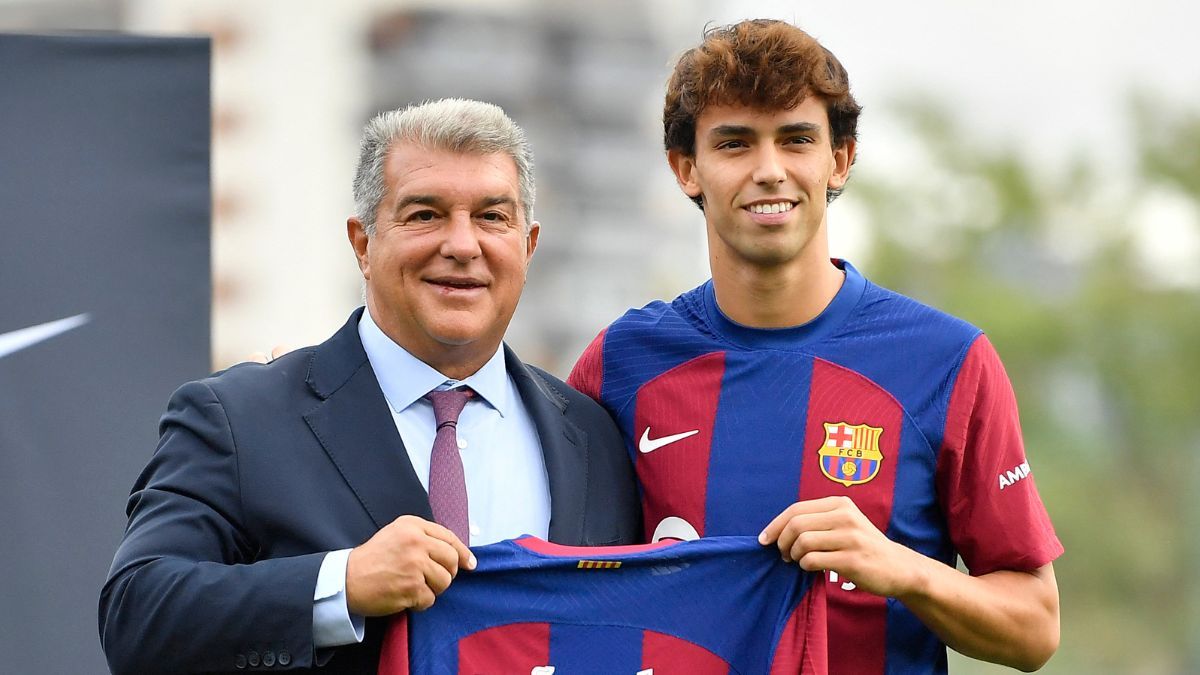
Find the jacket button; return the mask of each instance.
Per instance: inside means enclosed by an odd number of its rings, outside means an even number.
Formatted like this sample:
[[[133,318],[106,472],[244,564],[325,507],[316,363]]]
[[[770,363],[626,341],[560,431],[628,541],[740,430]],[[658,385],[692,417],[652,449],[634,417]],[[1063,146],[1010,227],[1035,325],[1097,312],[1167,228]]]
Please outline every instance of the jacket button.
[[[280,666],[286,666],[290,664],[291,660],[290,653],[286,650],[281,650],[279,653],[277,659]]]
[[[238,669],[245,669],[247,666],[247,661],[246,656],[242,654],[238,654],[235,658],[235,667]]]
[[[267,667],[275,666],[276,660],[276,656],[274,652],[269,650],[265,651],[262,657],[262,664]]]
[[[256,667],[260,665],[260,658],[259,654],[255,651],[250,651],[247,655],[247,661],[250,667]]]

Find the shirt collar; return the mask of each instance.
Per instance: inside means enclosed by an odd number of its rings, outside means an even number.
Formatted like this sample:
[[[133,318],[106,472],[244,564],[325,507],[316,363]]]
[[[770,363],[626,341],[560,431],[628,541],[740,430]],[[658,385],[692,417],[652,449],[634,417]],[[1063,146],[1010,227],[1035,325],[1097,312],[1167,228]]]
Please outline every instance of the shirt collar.
[[[394,412],[400,413],[431,391],[444,385],[451,387],[461,384],[467,385],[504,417],[509,413],[508,379],[503,349],[498,348],[493,356],[475,373],[461,381],[449,378],[411,354],[381,331],[372,319],[369,309],[365,309],[359,322],[358,331],[364,348],[386,400]]]

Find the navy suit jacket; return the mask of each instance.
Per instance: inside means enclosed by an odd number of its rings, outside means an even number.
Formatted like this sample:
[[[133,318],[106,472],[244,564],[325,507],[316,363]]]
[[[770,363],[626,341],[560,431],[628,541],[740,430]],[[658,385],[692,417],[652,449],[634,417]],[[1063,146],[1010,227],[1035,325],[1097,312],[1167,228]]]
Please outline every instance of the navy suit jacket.
[[[242,364],[176,390],[161,421],[159,447],[133,488],[127,507],[129,522],[99,600],[100,637],[111,669],[116,673],[199,672],[321,668],[324,673],[376,673],[383,624],[368,620],[364,644],[316,651],[312,639],[313,594],[321,561],[327,551],[357,546],[400,515],[411,514],[433,520],[428,499],[412,467],[356,330],[361,307],[335,335],[321,345],[290,353],[269,364]],[[632,466],[615,425],[600,405],[544,372],[524,364],[506,347],[506,366],[537,429],[544,454],[551,498],[550,541],[573,545],[625,544],[640,540],[640,515]]]

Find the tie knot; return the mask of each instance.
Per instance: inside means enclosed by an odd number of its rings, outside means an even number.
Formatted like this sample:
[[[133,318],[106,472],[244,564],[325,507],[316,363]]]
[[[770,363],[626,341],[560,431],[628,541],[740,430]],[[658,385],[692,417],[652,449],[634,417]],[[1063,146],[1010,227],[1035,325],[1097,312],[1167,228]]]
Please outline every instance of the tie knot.
[[[468,388],[430,391],[425,397],[432,403],[434,411],[436,424],[439,428],[447,423],[456,424],[460,414],[468,399],[474,397],[474,392]]]

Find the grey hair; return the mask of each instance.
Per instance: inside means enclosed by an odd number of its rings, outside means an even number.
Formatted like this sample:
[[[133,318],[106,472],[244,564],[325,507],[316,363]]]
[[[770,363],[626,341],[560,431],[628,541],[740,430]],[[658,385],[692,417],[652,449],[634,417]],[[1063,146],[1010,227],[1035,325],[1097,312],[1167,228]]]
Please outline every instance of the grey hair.
[[[535,194],[532,150],[523,131],[497,105],[473,100],[450,98],[425,102],[378,114],[365,125],[360,146],[360,156],[353,184],[356,214],[368,235],[373,237],[376,227],[376,214],[386,191],[384,165],[388,151],[397,141],[409,141],[428,148],[461,153],[488,154],[502,152],[512,157],[517,170],[520,206],[524,214],[524,226],[527,233],[532,225]]]

